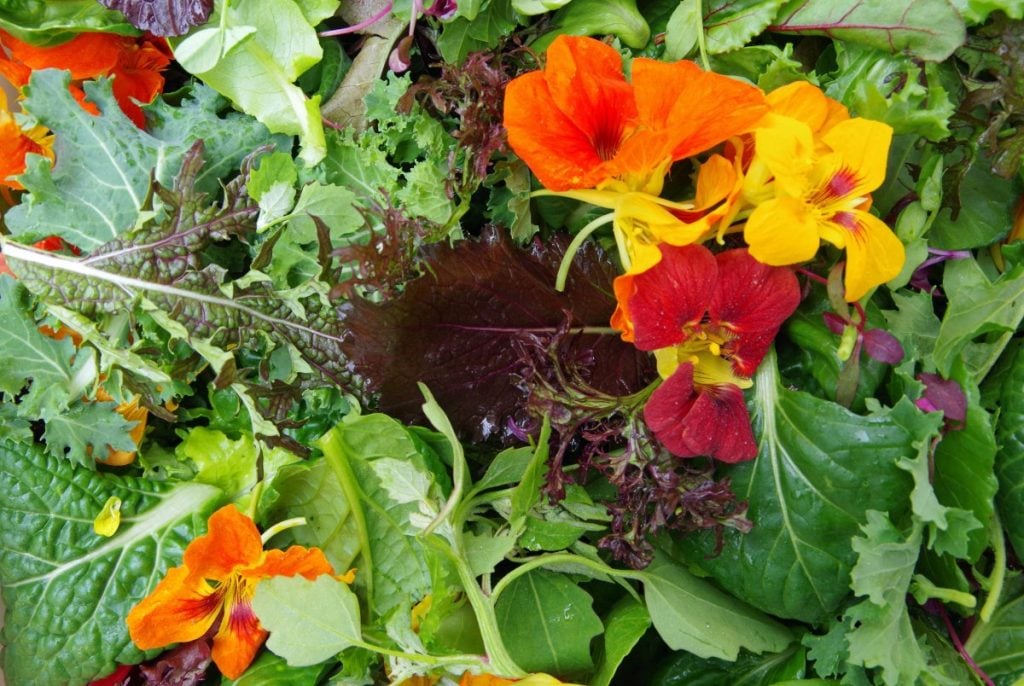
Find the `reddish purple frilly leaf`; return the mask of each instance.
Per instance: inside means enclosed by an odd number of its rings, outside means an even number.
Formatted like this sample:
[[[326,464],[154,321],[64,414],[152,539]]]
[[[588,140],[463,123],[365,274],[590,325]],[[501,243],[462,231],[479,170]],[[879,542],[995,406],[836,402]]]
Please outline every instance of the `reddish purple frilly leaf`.
[[[555,276],[568,241],[536,241],[527,249],[518,249],[502,234],[492,232],[479,241],[464,240],[453,247],[431,246],[424,258],[424,276],[410,282],[401,296],[380,305],[356,298],[342,306],[341,315],[348,331],[342,346],[353,372],[364,382],[366,391],[376,396],[379,409],[406,422],[422,422],[422,397],[416,385],[419,380],[429,387],[461,436],[475,441],[502,437],[508,433],[509,419],[521,416],[526,394],[516,384],[524,365],[518,340],[554,337],[568,316],[572,327],[588,326],[605,327],[615,306],[611,285],[616,272],[614,265],[591,243],[576,255],[564,293],[554,291]],[[587,384],[610,395],[624,395],[641,389],[653,376],[650,357],[612,334],[571,333],[564,352],[574,360],[589,360]]]
[[[936,374],[930,373],[923,373],[918,376],[918,380],[925,384],[925,392],[915,403],[920,409],[926,412],[933,412],[940,411],[944,413],[944,418],[955,427],[958,426],[962,427],[966,419],[967,400],[964,391],[958,382],[954,380],[947,380]]]
[[[742,391],[734,383],[696,389],[693,383],[693,364],[686,363],[682,365],[654,391],[644,408],[644,419],[655,435],[670,452],[679,457],[710,456],[722,461],[732,463],[753,459],[758,453]]]
[[[454,0],[437,0],[432,4],[424,9],[424,14],[436,17],[443,20],[452,17],[458,9],[458,3]]]
[[[824,322],[831,332],[836,335],[841,335],[848,324],[847,320],[833,312],[824,312],[822,315]]]
[[[864,350],[871,358],[885,364],[894,365],[899,364],[903,359],[905,355],[904,349],[898,339],[889,332],[879,329],[871,329],[863,333]]]
[[[178,36],[186,33],[193,27],[206,23],[213,9],[214,0],[99,0],[100,4],[110,9],[120,11],[131,25],[141,30],[146,31],[158,36]]]

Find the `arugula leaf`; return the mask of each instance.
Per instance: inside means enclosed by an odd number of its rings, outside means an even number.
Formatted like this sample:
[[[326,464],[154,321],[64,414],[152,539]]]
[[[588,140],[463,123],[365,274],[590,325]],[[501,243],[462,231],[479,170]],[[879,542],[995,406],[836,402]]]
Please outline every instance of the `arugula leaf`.
[[[707,570],[727,590],[747,602],[774,615],[806,621],[822,621],[838,608],[848,593],[848,579],[857,556],[850,543],[870,509],[898,514],[906,511],[912,483],[894,463],[917,452],[915,445],[928,442],[942,418],[921,414],[908,399],[901,400],[895,407],[860,417],[831,402],[781,387],[774,354],[767,356],[757,372],[751,410],[760,453],[754,461],[720,470],[731,479],[735,493],[749,502],[748,517],[758,525],[744,535],[727,529],[721,554],[714,556],[715,536],[704,534],[682,540],[681,549],[690,563]]]
[[[791,0],[782,7],[774,24],[767,28],[773,32],[820,35],[826,35],[836,39],[864,44],[894,53],[905,52],[925,60],[941,61],[949,57],[965,41],[966,33],[963,19],[948,0],[902,0],[882,3],[859,0]]]
[[[644,605],[630,596],[624,596],[612,608],[603,620],[605,627],[602,644],[597,657],[597,670],[590,680],[590,686],[608,686],[622,662],[644,635],[651,625],[650,615]]]
[[[572,676],[591,672],[594,666],[590,651],[591,639],[605,631],[601,621],[592,608],[593,599],[587,592],[564,575],[542,569],[528,572],[510,583],[496,601],[495,610],[503,640],[515,662],[527,671]]]
[[[662,639],[674,650],[684,650],[702,657],[735,661],[742,647],[755,652],[779,652],[791,643],[793,638],[789,630],[740,601],[717,589],[706,581],[692,575],[683,567],[663,555],[658,555],[650,566],[638,575],[643,582],[645,603],[654,625]]]
[[[221,491],[204,484],[157,482],[74,469],[69,463],[46,456],[38,447],[1,443],[0,448],[0,516],[6,524],[0,532],[0,581],[7,610],[4,629],[4,673],[12,684],[84,684],[97,675],[111,672],[118,663],[140,662],[144,655],[132,645],[124,620],[130,608],[143,598],[171,565],[179,564],[184,547],[204,530],[206,518],[221,501]],[[122,500],[120,527],[111,539],[94,534],[91,523],[109,497],[116,496]]]
[[[324,574],[311,581],[300,576],[288,577],[278,576],[259,582],[252,603],[252,610],[270,633],[266,646],[276,654],[286,659],[289,665],[300,667],[318,664],[349,647],[362,644],[359,601],[348,585],[329,575]]]

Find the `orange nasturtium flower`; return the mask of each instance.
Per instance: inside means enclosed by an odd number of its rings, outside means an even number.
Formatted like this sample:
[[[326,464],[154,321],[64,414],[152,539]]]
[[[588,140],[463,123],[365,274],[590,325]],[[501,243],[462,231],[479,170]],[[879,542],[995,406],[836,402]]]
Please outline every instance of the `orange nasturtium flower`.
[[[169,65],[171,58],[163,39],[146,36],[136,38],[107,33],[85,32],[60,45],[43,47],[32,45],[0,31],[0,48],[6,48],[10,53],[10,59],[5,59],[0,49],[0,73],[18,88],[26,85],[32,71],[49,68],[70,70],[72,79],[76,81],[101,76],[113,76],[112,91],[123,112],[140,128],[144,126],[144,116],[136,101],[145,104],[151,102],[163,88],[164,79],[161,73]],[[91,103],[83,102],[84,94],[74,86],[71,90],[87,110],[96,113],[96,109]]]
[[[507,686],[511,685],[520,686],[574,686],[546,674],[533,674],[521,679],[509,679],[487,674],[475,675],[465,671],[458,686]]]
[[[127,622],[131,638],[140,649],[147,650],[200,638],[216,624],[212,653],[213,661],[227,678],[236,679],[244,673],[267,636],[251,606],[256,587],[261,580],[275,576],[302,576],[311,580],[323,574],[334,574],[334,570],[320,549],[294,546],[286,550],[264,550],[260,534],[253,521],[238,511],[234,505],[227,505],[210,516],[208,533],[193,540],[185,550],[183,565],[170,569],[149,595],[130,611]]]
[[[37,125],[26,131],[20,127],[9,109],[5,93],[0,89],[0,186],[16,190],[22,190],[22,185],[11,177],[21,174],[25,171],[25,158],[27,154],[32,153],[45,156],[52,160],[54,159],[52,134],[44,127]]]
[[[629,190],[659,194],[663,176],[670,163],[700,153],[749,128],[768,110],[760,90],[737,80],[702,70],[689,60],[670,63],[644,58],[633,59],[630,82],[625,77],[619,52],[596,39],[559,35],[547,50],[546,68],[519,76],[508,84],[505,95],[504,120],[510,146],[524,160],[545,187],[552,191],[595,188],[614,178],[624,182]]]
[[[899,275],[905,259],[904,246],[888,226],[868,211],[871,201],[870,195],[884,180],[892,129],[887,124],[859,118],[839,121],[816,140],[810,125],[793,118],[779,116],[755,133],[756,156],[773,178],[758,195],[769,196],[752,211],[745,227],[744,236],[754,257],[765,264],[782,266],[806,261],[816,255],[821,239],[846,250],[845,288],[847,301],[857,301],[872,288]]]

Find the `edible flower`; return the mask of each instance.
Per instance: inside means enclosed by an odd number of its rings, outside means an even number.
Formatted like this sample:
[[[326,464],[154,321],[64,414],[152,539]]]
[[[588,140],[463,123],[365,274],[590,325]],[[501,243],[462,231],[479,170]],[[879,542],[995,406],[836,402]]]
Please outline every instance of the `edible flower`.
[[[92,32],[80,33],[69,41],[53,46],[36,46],[22,41],[0,30],[0,73],[19,89],[27,84],[32,71],[50,68],[70,70],[72,79],[76,81],[103,76],[113,77],[112,88],[113,94],[123,112],[141,129],[145,123],[144,116],[138,103],[149,104],[164,87],[164,79],[161,73],[171,62],[170,52],[163,39],[147,35],[137,38],[108,33]],[[74,85],[72,91],[86,109],[94,113],[98,110],[92,104],[84,101],[84,94]],[[3,58],[3,47],[11,54],[9,59]]]
[[[751,127],[768,111],[761,91],[732,78],[704,71],[688,60],[670,63],[644,58],[633,59],[630,82],[625,77],[619,52],[594,38],[563,36],[558,36],[548,49],[544,70],[527,73],[509,82],[505,93],[504,120],[510,146],[527,164],[545,187],[555,192],[599,187],[613,178],[623,182],[628,190],[659,195],[663,176],[671,162],[698,154]]]
[[[0,89],[0,187],[16,190],[23,190],[22,185],[12,177],[19,175],[25,171],[26,164],[25,159],[27,154],[31,153],[41,155],[53,160],[53,136],[45,127],[38,125],[26,130],[20,126],[9,108],[6,94]]]
[[[514,684],[518,686],[574,686],[546,674],[533,674],[521,679],[509,679],[487,674],[475,675],[465,671],[458,686],[506,686]]]
[[[276,576],[301,576],[311,580],[323,574],[334,574],[334,570],[320,549],[294,546],[286,550],[264,550],[260,534],[252,519],[244,515],[233,505],[226,505],[209,518],[208,532],[192,541],[184,552],[183,565],[170,569],[149,595],[131,609],[127,618],[130,637],[140,649],[147,650],[198,639],[216,625],[211,658],[228,679],[237,679],[244,673],[267,636],[252,609],[251,603],[260,580]]]
[[[645,421],[665,447],[678,457],[710,456],[728,463],[752,459],[757,453],[742,390],[751,386],[753,375],[781,326],[799,304],[801,290],[791,269],[767,266],[754,259],[746,249],[733,249],[714,254],[702,245],[677,246],[661,245],[662,259],[647,272],[618,276],[614,288],[620,304],[613,322],[638,349],[654,352],[663,382],[652,394],[644,408]]]
[[[884,179],[892,129],[886,124],[859,118],[845,120],[832,125],[817,139],[808,123],[790,117],[773,117],[769,125],[758,129],[755,134],[756,155],[771,177],[761,190],[746,193],[757,204],[746,223],[744,236],[755,259],[769,265],[791,265],[809,260],[817,253],[821,239],[847,251],[844,283],[846,300],[852,302],[860,299],[872,288],[899,275],[905,259],[904,246],[888,226],[868,211],[871,203],[870,193],[879,187]]]

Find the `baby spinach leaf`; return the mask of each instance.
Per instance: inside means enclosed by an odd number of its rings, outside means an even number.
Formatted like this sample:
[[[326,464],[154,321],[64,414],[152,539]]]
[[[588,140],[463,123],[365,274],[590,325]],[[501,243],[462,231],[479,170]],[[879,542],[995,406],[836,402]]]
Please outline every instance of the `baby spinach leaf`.
[[[680,565],[663,556],[658,556],[652,564],[639,575],[644,584],[645,603],[654,625],[662,639],[674,650],[684,650],[705,658],[717,658],[731,661],[737,658],[742,647],[755,652],[777,652],[784,649],[793,639],[789,630],[755,609],[719,590],[708,582],[693,575]]]
[[[235,680],[224,679],[221,683],[225,686],[288,686],[295,684],[318,683],[318,676],[325,670],[323,666],[292,667],[282,658],[270,652],[262,652],[239,679]]]
[[[977,623],[964,647],[987,674],[996,679],[998,683],[1012,683],[1024,673],[1024,577],[1017,576],[1009,581],[1003,591],[1002,599],[989,621]]]
[[[266,645],[272,652],[286,659],[289,665],[300,667],[318,664],[349,647],[362,644],[359,601],[348,585],[326,573],[311,581],[300,576],[270,578],[259,583],[252,601],[252,608],[263,627],[270,632]]]
[[[901,0],[889,2],[865,2],[861,0],[791,0],[779,10],[777,21],[767,29],[774,32],[820,35],[826,35],[836,39],[869,45],[894,53],[905,52],[924,60],[939,61],[946,59],[964,42],[966,35],[965,25],[960,15],[948,0]]]
[[[806,653],[797,643],[787,649],[776,654],[755,655],[745,651],[733,662],[716,659],[704,659],[684,651],[675,652],[659,667],[653,676],[650,686],[731,686],[780,686],[787,685],[822,686],[833,683],[820,680],[801,680],[805,675]]]
[[[587,592],[564,575],[546,570],[533,570],[514,580],[497,599],[495,610],[502,638],[515,662],[528,672],[543,672],[566,677],[588,673],[593,670],[594,665],[590,650],[591,639],[605,631],[601,621],[592,608],[593,599]]]
[[[651,625],[651,618],[645,606],[631,596],[624,596],[612,608],[604,619],[605,631],[603,637],[603,644],[598,652],[597,663],[598,669],[589,682],[591,686],[608,686],[622,662],[646,632]]]
[[[0,518],[6,524],[0,532],[0,581],[7,610],[3,629],[5,674],[10,683],[33,685],[63,683],[84,684],[97,675],[112,672],[118,663],[140,662],[144,656],[129,639],[125,617],[173,565],[180,564],[184,547],[204,530],[206,518],[222,498],[220,490],[203,484],[148,481],[73,468],[69,463],[47,456],[37,447],[1,443],[0,448]],[[113,537],[106,538],[93,532],[92,523],[108,498],[116,496],[122,500],[120,526]]]
[[[898,514],[907,511],[912,482],[895,463],[918,452],[915,446],[930,439],[941,419],[921,414],[909,400],[862,417],[826,400],[781,387],[774,355],[769,355],[758,370],[750,408],[760,451],[756,460],[723,469],[738,496],[749,502],[748,517],[757,524],[749,534],[726,531],[722,553],[716,556],[714,536],[704,535],[688,538],[680,545],[690,563],[706,569],[724,588],[754,606],[778,616],[820,622],[839,606],[848,593],[850,573],[857,556],[850,543],[865,520],[864,510],[873,509]]]

